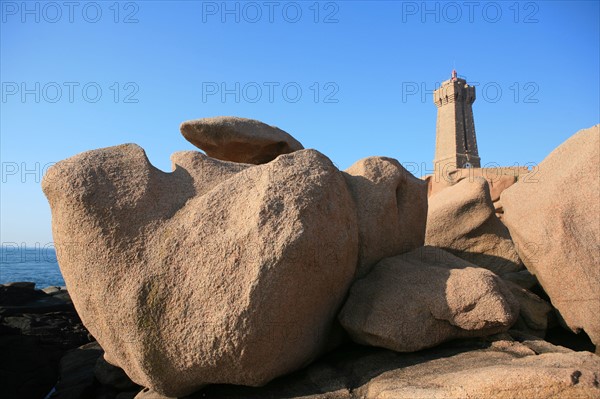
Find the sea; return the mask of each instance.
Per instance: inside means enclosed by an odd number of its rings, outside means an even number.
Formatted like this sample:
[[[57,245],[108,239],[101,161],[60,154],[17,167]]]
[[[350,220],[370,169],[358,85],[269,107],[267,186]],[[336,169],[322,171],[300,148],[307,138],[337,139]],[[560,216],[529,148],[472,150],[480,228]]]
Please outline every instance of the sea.
[[[50,286],[64,286],[65,282],[58,266],[55,249],[50,246],[28,247],[15,245],[0,246],[0,284],[11,282],[20,282],[24,281],[36,283],[36,288],[41,289]]]

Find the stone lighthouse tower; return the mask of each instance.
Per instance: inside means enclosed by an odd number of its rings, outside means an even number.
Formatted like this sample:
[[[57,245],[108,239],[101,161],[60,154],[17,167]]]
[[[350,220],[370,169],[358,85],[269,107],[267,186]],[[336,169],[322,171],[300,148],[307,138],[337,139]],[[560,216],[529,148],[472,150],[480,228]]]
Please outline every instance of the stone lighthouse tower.
[[[457,73],[453,69],[451,79],[444,81],[438,89],[434,91],[433,98],[434,102],[437,107],[436,142],[434,165],[436,172],[442,172],[457,168],[480,167],[480,159],[478,153],[474,123],[472,105],[475,100],[475,87],[467,84],[466,80],[457,77]]]

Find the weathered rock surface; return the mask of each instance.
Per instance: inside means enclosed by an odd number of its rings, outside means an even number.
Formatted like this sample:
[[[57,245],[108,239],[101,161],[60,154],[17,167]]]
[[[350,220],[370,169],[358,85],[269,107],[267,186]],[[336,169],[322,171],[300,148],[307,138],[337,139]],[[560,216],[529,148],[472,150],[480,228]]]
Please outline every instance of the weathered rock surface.
[[[528,269],[535,275],[572,331],[583,329],[596,345],[600,345],[600,184],[599,170],[600,166],[600,124],[574,135],[552,152],[538,166],[534,179],[518,183],[503,192],[502,196],[505,212],[503,220],[508,227],[523,261]]]
[[[523,266],[519,258],[508,230],[496,216],[490,195],[488,185],[485,179],[479,177],[472,180],[463,180],[429,198],[429,204],[425,244],[442,248],[478,266],[486,268],[500,275],[521,270]]]
[[[364,390],[365,397],[374,399],[419,398],[425,399],[436,398],[497,398],[501,399],[530,398],[595,398],[600,392],[597,381],[600,365],[597,357],[589,352],[575,353],[545,353],[537,355],[535,351],[524,345],[507,343],[500,350],[483,352],[467,352],[430,364],[422,364],[411,367],[407,370],[395,370],[382,374],[371,381]]]
[[[384,258],[404,253],[422,246],[424,242],[427,213],[427,187],[425,183],[411,174],[394,159],[382,157],[370,157],[357,162],[345,171],[345,177],[357,205],[359,226],[359,260],[358,277],[365,276],[373,265]]]
[[[545,301],[533,293],[521,287],[517,284],[505,280],[506,285],[509,287],[513,295],[519,303],[520,310],[518,320],[511,328],[536,336],[540,338],[544,338],[547,331],[549,314],[553,308]]]
[[[465,397],[536,398],[556,397],[563,398],[597,398],[599,390],[597,380],[600,375],[600,359],[587,352],[576,352],[512,330],[507,334],[500,334],[484,338],[454,341],[435,348],[414,353],[397,353],[385,349],[348,344],[328,354],[305,368],[274,380],[263,387],[255,388],[227,385],[212,385],[180,399],[216,398],[242,399],[269,398],[302,398],[365,399],[385,397],[402,398],[461,398]],[[85,353],[96,348],[92,345],[87,345],[71,353],[69,363],[78,369],[61,368],[61,381],[55,393],[57,398],[103,399],[109,398],[124,399],[140,398],[149,399],[165,399],[170,398],[149,389],[125,390],[114,390],[89,379],[94,369],[91,353]],[[86,396],[75,396],[86,385]]]
[[[502,192],[509,187],[516,183],[519,178],[528,178],[525,176],[531,172],[528,167],[494,167],[490,168],[463,168],[439,171],[434,174],[423,177],[428,186],[428,196],[432,196],[443,190],[464,180],[473,181],[473,179],[480,177],[485,179],[488,185],[491,197],[496,214],[500,218],[503,214],[503,207],[500,198]]]
[[[438,248],[423,247],[408,253],[383,260],[376,265],[366,277],[355,282],[352,287],[348,298],[339,316],[339,320],[355,342],[405,352],[431,347],[455,338],[484,336],[508,330],[518,317],[519,305],[508,288],[500,278],[488,270],[480,268]]]
[[[465,179],[471,181],[476,178],[484,178],[488,184],[492,201],[497,202],[500,198],[502,192],[509,187],[516,183],[519,177],[529,173],[529,169],[526,167],[517,168],[513,167],[499,167],[495,168],[463,168],[446,171],[446,175],[432,175],[427,181],[429,184],[429,196],[434,195],[448,187],[452,186]]]
[[[263,164],[271,161],[280,155],[289,153],[303,149],[303,145],[283,130],[256,120],[236,117],[214,117],[194,120],[183,122],[180,127],[181,134],[191,143],[202,150],[209,156],[220,160],[252,164]]]
[[[250,388],[226,386],[210,386],[185,399],[214,398],[242,399],[256,398],[351,399],[478,398],[528,399],[533,398],[597,398],[600,394],[600,388],[597,383],[600,376],[600,358],[588,352],[576,352],[535,339],[528,339],[518,342],[505,334],[496,341],[474,340],[448,343],[436,348],[413,353],[398,353],[383,349],[353,345],[343,347],[304,369],[287,376],[279,378],[262,388]]]
[[[284,155],[265,165],[253,166],[217,161],[194,151],[173,154],[174,171],[166,174],[151,166],[141,148],[132,144],[85,152],[51,167],[44,178],[43,189],[51,205],[53,230],[59,264],[76,307],[85,325],[103,347],[107,361],[124,369],[134,382],[166,395],[184,395],[212,382],[259,386],[278,376],[302,367],[319,355],[326,344],[330,329],[355,273],[358,256],[358,235],[355,205],[342,175],[327,157],[311,149]]]

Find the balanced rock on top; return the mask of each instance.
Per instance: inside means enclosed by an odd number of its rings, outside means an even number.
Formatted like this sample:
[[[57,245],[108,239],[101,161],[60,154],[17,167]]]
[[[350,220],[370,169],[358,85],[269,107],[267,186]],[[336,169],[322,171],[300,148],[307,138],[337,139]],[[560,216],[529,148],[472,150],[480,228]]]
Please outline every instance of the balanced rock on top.
[[[300,150],[304,148],[301,143],[283,130],[256,120],[237,117],[221,117],[205,118],[183,122],[180,127],[181,134],[191,143],[202,150],[209,156],[221,160],[241,163],[260,164],[270,162],[278,156]]]

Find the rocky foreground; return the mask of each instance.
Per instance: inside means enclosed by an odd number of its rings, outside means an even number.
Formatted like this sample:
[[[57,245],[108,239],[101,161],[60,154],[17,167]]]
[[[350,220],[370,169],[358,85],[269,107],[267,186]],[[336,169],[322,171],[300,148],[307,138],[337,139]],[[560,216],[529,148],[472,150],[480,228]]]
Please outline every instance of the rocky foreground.
[[[580,398],[595,397],[598,392],[598,357],[587,351],[575,351],[546,341],[513,328],[507,333],[491,335],[485,338],[454,340],[427,350],[410,353],[400,353],[385,349],[353,344],[347,340],[339,347],[305,368],[274,380],[263,387],[255,388],[226,385],[212,385],[184,398],[460,398],[468,397],[529,398]],[[3,398],[53,398],[167,398],[162,395],[133,383],[123,370],[106,362],[103,357],[104,351],[82,326],[64,288],[53,286],[37,292],[31,283],[14,283],[1,286],[0,318],[2,359],[1,363]],[[550,330],[553,342],[578,346],[579,350],[590,346],[589,341],[582,341],[568,334],[565,338],[556,333],[560,326]]]
[[[87,391],[70,397],[329,397],[333,398],[600,397],[600,358],[592,353],[599,342],[600,277],[599,170],[600,135],[598,126],[577,133],[543,161],[535,172],[498,185],[479,169],[480,177],[444,181],[443,187],[432,188],[443,176],[433,176],[426,181],[413,177],[394,159],[371,156],[340,172],[326,156],[314,150],[307,150],[287,133],[257,121],[224,117],[182,123],[182,135],[209,155],[191,151],[173,154],[173,173],[164,173],[151,166],[141,148],[131,144],[85,152],[53,166],[44,177],[43,188],[52,209],[53,231],[59,264],[77,313],[97,343],[68,352],[61,360],[61,375],[54,397],[64,397],[80,373]]]

